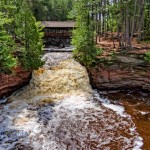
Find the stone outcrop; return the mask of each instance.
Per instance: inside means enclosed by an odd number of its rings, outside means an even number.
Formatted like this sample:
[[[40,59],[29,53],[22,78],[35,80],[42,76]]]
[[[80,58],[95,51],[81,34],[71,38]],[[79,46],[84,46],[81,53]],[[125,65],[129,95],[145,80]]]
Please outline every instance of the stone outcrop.
[[[94,88],[102,90],[112,89],[131,89],[129,88],[137,89],[135,88],[146,90],[150,90],[150,65],[147,64],[142,61],[135,58],[133,58],[122,56],[124,57],[120,56],[115,59],[118,60],[111,65],[105,64],[100,64],[93,68],[88,69],[88,71],[90,78],[91,84],[93,87]]]
[[[31,77],[31,72],[25,71],[20,68],[16,68],[16,70],[15,68],[13,74],[8,75],[4,74],[0,74],[0,98],[4,96],[7,96],[11,94],[16,90],[20,88],[29,83],[29,81]]]

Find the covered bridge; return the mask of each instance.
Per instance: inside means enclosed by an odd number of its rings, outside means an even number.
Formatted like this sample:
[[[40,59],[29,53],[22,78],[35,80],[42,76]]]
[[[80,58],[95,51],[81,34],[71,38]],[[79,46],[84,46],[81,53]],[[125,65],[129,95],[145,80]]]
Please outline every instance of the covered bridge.
[[[69,45],[71,40],[69,39],[71,39],[71,35],[72,31],[75,26],[75,22],[67,21],[42,21],[42,25],[45,27],[44,31],[44,35],[45,47],[53,46],[57,46],[60,47]]]

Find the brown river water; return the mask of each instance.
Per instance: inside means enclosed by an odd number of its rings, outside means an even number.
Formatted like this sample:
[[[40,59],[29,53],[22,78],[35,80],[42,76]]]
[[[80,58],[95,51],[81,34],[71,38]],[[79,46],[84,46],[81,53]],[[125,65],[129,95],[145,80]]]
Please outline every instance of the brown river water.
[[[144,144],[142,148],[144,150],[149,150],[150,148],[150,94],[149,92],[133,91],[109,91],[105,92],[100,92],[102,97],[110,99],[112,103],[115,103],[120,104],[123,106],[124,106],[126,112],[130,115],[131,115],[132,119],[135,124],[137,128],[137,130],[140,135],[143,139]]]
[[[51,58],[45,65],[46,67],[33,72],[32,78],[29,85],[16,92],[8,98],[10,103],[0,104],[0,150],[142,150],[150,150],[150,94],[137,91],[136,92],[130,91],[108,91],[102,92],[92,89],[89,83],[88,75],[85,68],[72,59],[63,62],[58,65],[54,59],[58,60],[59,57],[53,54],[53,59],[49,56],[44,57],[47,59]],[[50,66],[52,63],[55,67]]]

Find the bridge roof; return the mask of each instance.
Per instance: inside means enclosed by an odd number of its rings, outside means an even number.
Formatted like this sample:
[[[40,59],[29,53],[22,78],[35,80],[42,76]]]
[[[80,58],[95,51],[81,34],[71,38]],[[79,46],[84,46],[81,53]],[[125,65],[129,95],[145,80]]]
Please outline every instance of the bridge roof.
[[[43,21],[41,22],[44,27],[55,28],[71,28],[75,27],[75,22],[69,21]]]

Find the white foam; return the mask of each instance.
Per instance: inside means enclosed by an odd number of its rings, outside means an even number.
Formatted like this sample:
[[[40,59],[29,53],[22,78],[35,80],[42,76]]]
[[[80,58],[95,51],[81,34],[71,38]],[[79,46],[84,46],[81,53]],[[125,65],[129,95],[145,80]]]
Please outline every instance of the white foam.
[[[104,103],[103,103],[104,106],[114,111],[118,114],[123,117],[127,117],[126,116],[124,113],[125,110],[123,109],[125,108],[119,105],[110,104]]]
[[[137,137],[134,142],[134,146],[133,150],[141,150],[141,146],[142,147],[144,143],[143,144],[143,139],[141,137]]]
[[[36,149],[47,150],[49,149],[54,150],[59,150],[74,149],[72,150],[81,149],[86,149],[88,150],[93,149],[92,143],[97,143],[94,149],[99,150],[100,148],[109,149],[111,148],[107,146],[118,142],[121,146],[120,149],[126,148],[127,149],[132,147],[135,150],[139,150],[142,146],[142,138],[140,138],[132,121],[130,117],[126,114],[124,109],[122,106],[113,104],[107,99],[103,99],[97,96],[99,103],[95,102],[92,98],[88,98],[91,100],[87,100],[87,97],[83,94],[73,94],[64,98],[61,102],[57,102],[54,107],[48,106],[42,107],[35,111],[27,109],[29,105],[21,103],[19,107],[14,109],[5,109],[1,116],[1,120],[3,119],[2,116],[6,116],[8,118],[0,124],[0,130],[4,130],[3,125],[9,122],[9,126],[6,126],[6,129],[11,129],[18,130],[26,132],[30,135],[20,140],[24,143],[29,143],[29,145]],[[15,125],[13,124],[13,120],[15,117],[26,118],[30,118],[27,122]],[[9,149],[16,143],[5,145],[5,141],[3,141],[1,149]],[[47,125],[44,125],[43,121],[47,121]],[[123,130],[125,134],[121,134]],[[40,121],[37,120],[40,119]]]
[[[111,104],[109,100],[105,98],[105,99],[100,97],[98,93],[96,91],[94,95],[101,103],[102,101],[102,105],[114,111],[118,114],[123,117],[127,117],[128,116],[124,113],[125,111],[124,107],[119,105],[113,104]]]
[[[149,114],[149,112],[140,111],[141,114],[144,115]]]

